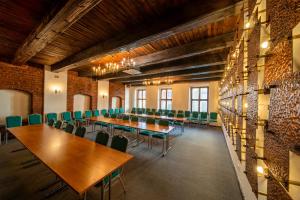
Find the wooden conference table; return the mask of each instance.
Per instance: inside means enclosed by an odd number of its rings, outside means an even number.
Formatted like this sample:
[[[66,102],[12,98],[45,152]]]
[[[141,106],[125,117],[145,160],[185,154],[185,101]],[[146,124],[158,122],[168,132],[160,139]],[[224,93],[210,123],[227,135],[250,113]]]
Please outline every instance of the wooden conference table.
[[[97,117],[91,117],[91,122],[103,122],[113,126],[113,125],[124,126],[136,129],[138,139],[140,130],[146,130],[150,131],[155,132],[166,134],[166,143],[165,148],[163,154],[163,156],[166,155],[169,149],[169,133],[175,128],[172,126],[163,126],[156,124],[148,124],[144,122],[139,122],[114,118],[108,118],[101,116]],[[137,139],[137,146],[139,141]]]
[[[102,180],[107,176],[111,175],[112,172],[126,164],[133,156],[96,143],[65,132],[65,131],[56,129],[45,124],[41,125],[22,126],[15,128],[9,128],[8,131],[14,135],[22,144],[68,185],[82,197],[86,198],[86,192],[93,186]],[[109,186],[109,199],[110,197],[110,184]]]
[[[178,121],[183,122],[187,121],[187,118],[183,117],[183,118],[176,117],[160,116],[155,115],[141,114],[128,113],[124,113],[125,115],[138,116],[136,117],[148,118],[161,119],[165,120]]]

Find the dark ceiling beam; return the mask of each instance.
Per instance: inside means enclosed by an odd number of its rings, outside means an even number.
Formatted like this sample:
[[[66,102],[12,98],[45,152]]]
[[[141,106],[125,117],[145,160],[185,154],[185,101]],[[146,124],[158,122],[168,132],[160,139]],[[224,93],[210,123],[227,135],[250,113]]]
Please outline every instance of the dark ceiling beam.
[[[194,76],[196,75],[181,77],[183,78],[179,78],[173,81],[173,84],[177,83],[190,82],[208,81],[219,81],[222,77],[223,74],[221,73],[211,73],[213,74],[205,75],[200,75]],[[143,81],[135,81],[137,82],[132,82],[124,83],[122,84],[133,86],[138,86],[143,85]],[[166,83],[162,82],[161,85],[165,84]]]
[[[146,75],[138,77],[130,78],[117,79],[116,81],[121,82],[125,82],[123,83],[137,81],[143,80],[142,81],[149,79],[161,78],[166,77],[171,77],[176,76],[178,77],[186,75],[202,75],[219,72],[222,73],[224,72],[224,66],[220,66],[222,65],[218,66],[215,66],[205,67],[188,70],[180,70],[172,72],[164,72],[152,75]]]
[[[155,74],[163,72],[168,72],[181,70],[186,69],[193,69],[203,67],[213,66],[220,65],[225,65],[226,63],[226,57],[227,53],[228,52],[224,51],[222,52],[205,54],[199,56],[199,55],[188,58],[170,61],[168,62],[156,64],[144,67],[139,68],[139,71],[143,72],[141,73],[143,74],[132,75],[122,72],[108,74],[101,77],[99,78],[102,80],[117,80],[120,78],[128,78],[139,77],[139,76]],[[85,76],[90,77],[92,76],[92,72],[90,71],[79,71],[79,76]]]
[[[189,43],[184,45],[168,49],[157,52],[143,56],[138,57],[134,59],[137,67],[141,67],[169,61],[185,58],[191,57],[197,55],[208,53],[215,51],[219,51],[227,48],[231,46],[233,42],[234,37],[234,33],[232,32],[233,33],[228,33],[214,37],[200,40],[196,42]]]
[[[48,15],[44,17],[42,21],[36,29],[27,37],[23,43],[18,49],[15,54],[15,56],[12,62],[14,63],[23,64],[29,60],[44,48],[55,39],[55,37],[63,32],[82,17],[99,3],[103,0],[68,0],[66,4],[62,7],[58,5],[54,6]]]
[[[202,26],[222,20],[226,18],[240,13],[240,9],[242,6],[242,2],[239,2],[233,5],[224,5],[213,3],[210,4],[211,8],[208,10],[203,10],[203,2],[196,2],[181,8],[181,10],[164,17],[160,21],[156,21],[151,25],[147,24],[143,25],[139,25],[136,29],[126,31],[120,34],[116,37],[97,44],[63,60],[53,65],[51,70],[56,71],[69,70],[81,66],[89,64],[96,59],[106,55],[111,54],[141,46],[157,40],[167,38],[177,33],[184,32],[192,29],[193,28]],[[199,16],[199,13],[205,13],[210,12],[205,15]]]

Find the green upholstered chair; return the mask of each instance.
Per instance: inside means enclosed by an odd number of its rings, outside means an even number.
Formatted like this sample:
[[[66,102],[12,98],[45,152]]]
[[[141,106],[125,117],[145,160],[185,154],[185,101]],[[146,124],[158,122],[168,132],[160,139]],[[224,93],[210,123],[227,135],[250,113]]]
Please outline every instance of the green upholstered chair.
[[[140,133],[140,135],[145,136],[149,137],[148,138],[148,149],[150,144],[152,134],[154,134],[154,132],[147,130],[141,130]],[[147,118],[146,121],[147,124],[155,124],[155,119],[153,118]]]
[[[218,113],[214,112],[210,112],[209,117],[209,123],[216,123],[217,121]]]
[[[93,116],[96,117],[100,116],[100,114],[99,110],[93,110]]]
[[[83,120],[82,113],[81,111],[75,111],[74,114],[74,118],[76,122],[76,125],[79,126],[83,123],[86,123],[86,121],[84,118]]]
[[[104,115],[108,113],[106,109],[102,109],[101,111],[101,115],[104,116],[106,116]]]
[[[139,114],[143,114],[142,108],[141,110],[139,107],[136,113]]]
[[[133,114],[137,112],[137,110],[134,106],[131,111],[132,114],[133,112]]]
[[[109,109],[109,111],[108,111],[110,115],[114,114],[114,109]]]
[[[155,116],[160,116],[162,114],[159,112],[155,112]]]
[[[140,119],[136,116],[131,116],[130,119],[132,122],[138,122],[139,120]]]
[[[169,112],[176,114],[176,110],[172,110]]]
[[[199,117],[199,113],[194,111],[194,113],[193,111],[190,117],[188,117],[188,120],[193,121],[198,121]]]
[[[109,126],[109,124],[101,121],[96,121],[94,124],[94,126],[98,126],[97,125],[101,127],[102,128],[108,128]],[[106,118],[109,118],[110,117],[109,113],[106,112],[105,113],[103,116]],[[101,110],[101,114],[102,112],[103,110]],[[105,110],[105,111],[107,110],[103,109]],[[94,129],[95,131],[95,128]]]
[[[207,124],[208,122],[208,113],[206,112],[201,112],[200,115],[199,120],[201,124]]]
[[[20,116],[8,116],[5,118],[6,120],[5,119],[6,123],[6,128],[12,128],[22,126],[22,117]],[[8,131],[6,131],[5,138],[5,143],[7,143],[8,137]],[[0,137],[0,141],[2,141],[1,139],[1,135]]]
[[[28,115],[28,124],[31,125],[35,125],[42,124],[42,115],[40,114],[32,114]]]
[[[46,121],[48,124],[50,120],[53,119],[55,123],[57,120],[57,113],[47,113],[46,116]]]
[[[183,114],[184,113],[183,110],[178,110],[178,114],[181,113]]]
[[[145,113],[151,112],[151,109],[150,108],[146,108],[146,112]]]
[[[85,110],[85,116],[86,124],[89,125],[90,124],[90,120],[92,116],[92,111],[91,110],[87,110],[86,112]]]
[[[152,133],[152,138],[161,139],[163,140],[163,144],[162,151],[164,151],[164,149],[166,141],[167,137],[166,139],[166,134],[164,133],[154,133],[153,135]],[[167,120],[159,120],[158,124],[161,126],[169,126],[169,121]],[[151,141],[151,149],[152,147],[152,139]]]
[[[145,114],[146,113],[146,109],[144,108],[142,108],[142,113]]]
[[[65,127],[65,132],[72,134],[73,132],[74,126],[71,124],[67,124],[66,129]]]
[[[107,146],[109,138],[109,134],[103,131],[98,131],[95,141],[97,143],[102,145]]]
[[[119,113],[120,115],[120,111],[119,108],[116,108],[114,111],[114,113],[118,115]]]
[[[175,113],[171,112],[169,114],[168,112],[168,117],[175,117]]]
[[[176,126],[180,127],[181,128],[181,132],[184,132],[184,122],[182,121],[174,121],[173,125]],[[184,118],[184,114],[183,113],[179,113],[175,116],[178,118]]]
[[[156,112],[156,109],[151,109],[151,112],[154,113]]]
[[[50,119],[47,124],[50,126],[53,126],[55,122],[54,119]]]
[[[114,129],[122,131],[131,132],[131,128],[129,127],[118,125],[114,125]],[[125,121],[129,121],[129,116],[125,115],[126,116],[123,116],[122,120]]]
[[[59,120],[55,123],[55,126],[53,126],[57,129],[60,129],[62,125],[62,122],[63,121]]]
[[[74,125],[74,120],[72,119],[71,112],[66,111],[68,112],[64,112],[60,115],[62,116],[63,123],[71,124]]]
[[[189,112],[191,111],[185,111],[184,114],[186,118],[189,118],[191,113]]]
[[[153,115],[153,112],[150,111],[145,114],[149,115]]]
[[[75,135],[79,137],[84,138],[86,132],[86,128],[82,126],[80,126],[76,128]]]
[[[112,118],[117,118],[117,115],[114,113],[109,116]]]
[[[124,108],[120,108],[119,111],[120,114],[126,113],[125,112]]]

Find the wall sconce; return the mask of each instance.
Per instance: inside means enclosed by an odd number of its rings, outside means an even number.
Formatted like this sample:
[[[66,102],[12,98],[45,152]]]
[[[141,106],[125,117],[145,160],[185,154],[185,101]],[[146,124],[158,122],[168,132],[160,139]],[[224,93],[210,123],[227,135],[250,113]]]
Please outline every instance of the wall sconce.
[[[62,90],[61,89],[59,86],[54,86],[53,85],[52,90],[55,94],[57,94],[61,93]]]
[[[106,94],[102,93],[104,94],[101,95],[103,99],[106,97]]]
[[[249,29],[251,25],[250,22],[248,22],[245,24],[245,28],[248,29]]]
[[[246,102],[244,105],[245,108],[248,108],[248,104]]]
[[[257,166],[256,170],[258,175],[259,176],[263,176],[268,179],[269,177],[270,179],[269,172],[268,168],[264,168],[261,166]]]
[[[262,42],[260,46],[261,46],[262,49],[267,49],[269,46],[269,41],[266,41]]]

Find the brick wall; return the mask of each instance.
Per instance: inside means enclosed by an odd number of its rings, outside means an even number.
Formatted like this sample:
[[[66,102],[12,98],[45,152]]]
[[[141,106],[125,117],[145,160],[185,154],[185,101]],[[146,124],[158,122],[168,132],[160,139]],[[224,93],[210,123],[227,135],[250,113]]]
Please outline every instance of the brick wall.
[[[74,97],[74,95],[79,94],[87,95],[91,97],[91,108],[89,109],[97,109],[97,102],[98,86],[97,82],[91,79],[92,78],[83,77],[79,77],[77,72],[72,71],[68,71],[67,90],[67,111],[73,111]]]
[[[125,85],[119,82],[109,82],[109,107],[111,108],[112,101],[112,97],[119,97],[122,103],[121,104],[121,105],[124,109],[125,99]]]
[[[31,94],[32,100],[32,113],[43,113],[43,101],[44,79],[44,69],[29,66],[27,67],[14,66],[10,65],[0,62],[0,89],[5,89],[20,90]]]

